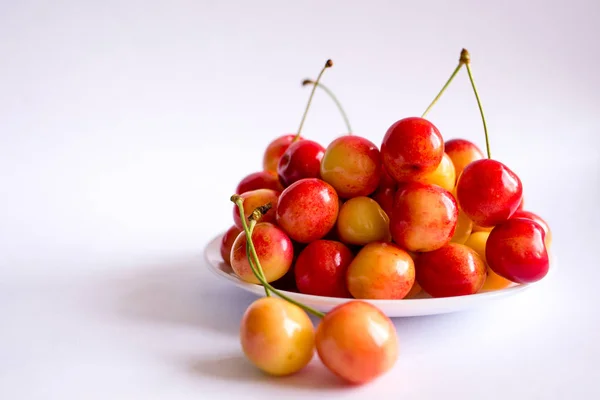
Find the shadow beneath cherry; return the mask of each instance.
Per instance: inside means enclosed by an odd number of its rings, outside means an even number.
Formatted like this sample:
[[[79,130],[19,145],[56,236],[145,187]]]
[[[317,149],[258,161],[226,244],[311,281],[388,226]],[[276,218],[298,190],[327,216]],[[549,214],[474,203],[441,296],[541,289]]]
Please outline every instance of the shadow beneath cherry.
[[[241,353],[236,355],[213,357],[205,357],[188,360],[186,365],[189,373],[195,376],[225,381],[246,382],[254,384],[264,384],[270,387],[287,387],[296,390],[314,391],[333,390],[338,391],[352,388],[334,375],[321,364],[316,355],[312,362],[299,372],[288,376],[280,377],[273,377],[261,371],[247,360]]]

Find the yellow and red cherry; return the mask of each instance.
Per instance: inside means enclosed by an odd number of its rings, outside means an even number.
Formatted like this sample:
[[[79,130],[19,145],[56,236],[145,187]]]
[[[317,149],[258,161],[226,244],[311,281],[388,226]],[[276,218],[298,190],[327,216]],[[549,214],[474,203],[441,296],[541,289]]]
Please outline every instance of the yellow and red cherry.
[[[222,258],[227,265],[231,265],[230,260],[231,249],[235,240],[242,231],[243,230],[234,225],[233,224],[226,232],[222,237],[220,247],[220,253]]]
[[[300,253],[294,265],[295,282],[300,293],[319,296],[346,298],[351,297],[346,285],[346,274],[348,267],[354,256],[351,250],[344,244],[336,241],[326,240],[316,240],[307,245]]]
[[[471,234],[473,227],[473,223],[470,219],[464,212],[463,210],[459,208],[458,217],[456,227],[453,235],[451,239],[451,242],[462,244],[464,244]]]
[[[401,299],[407,296],[413,286],[415,279],[415,269],[413,260],[407,252],[396,245],[391,243],[374,242],[368,244],[361,249],[349,265],[347,273],[347,288],[355,299]]]
[[[281,183],[286,187],[301,179],[308,178],[320,178],[321,161],[325,152],[323,146],[311,140],[301,140],[291,144],[281,158],[278,165],[277,172]]]
[[[413,180],[435,170],[442,160],[444,152],[444,143],[441,135],[437,128],[429,121],[423,118],[415,117],[410,117],[399,120],[390,127],[384,137],[381,147],[381,153],[383,165],[392,178],[399,182]]]
[[[486,264],[487,268],[487,276],[484,284],[480,291],[485,292],[503,289],[511,285],[512,282],[500,276],[488,267],[485,255],[485,251],[487,239],[489,236],[489,232],[481,231],[477,232],[473,232],[464,244],[476,251]]]
[[[521,201],[523,189],[521,181],[516,174],[501,162],[491,159],[481,159],[473,162],[466,166],[458,180],[456,189],[457,199],[461,208],[475,224],[484,227],[491,227],[509,219],[517,209]]]
[[[325,366],[337,376],[352,384],[365,384],[381,376],[390,370],[398,359],[399,351],[399,345],[395,327],[391,320],[376,307],[366,302],[358,300],[353,300],[340,305],[329,311],[317,326],[315,340],[316,349],[319,357]]]
[[[523,218],[530,219],[538,223],[544,229],[545,235],[544,241],[548,249],[552,241],[552,234],[549,226],[547,222],[542,218],[538,215],[530,211],[521,210],[517,210],[510,218]]]
[[[263,157],[263,169],[268,172],[277,173],[279,161],[290,145],[295,141],[302,140],[301,136],[295,140],[296,134],[288,134],[282,136],[275,139],[268,145]]]
[[[445,189],[449,191],[453,190],[455,186],[456,180],[455,168],[449,156],[445,153],[444,153],[441,161],[436,168],[436,169],[431,172],[425,174],[415,179],[416,180],[423,183],[434,184],[440,186]]]
[[[433,297],[449,297],[473,294],[478,292],[482,287],[486,278],[486,267],[485,263],[475,250],[465,245],[454,243],[449,243],[443,247],[433,251],[419,254],[415,262],[416,278],[423,290]]]
[[[295,241],[301,243],[308,243],[323,238],[335,225],[339,211],[339,198],[333,187],[320,179],[312,178],[306,178],[298,181],[286,188],[280,195],[276,211],[276,223]]]
[[[246,192],[255,190],[260,189],[270,189],[279,192],[283,191],[283,186],[282,186],[276,173],[271,172],[267,171],[260,171],[248,175],[242,179],[238,185],[236,190],[236,194],[241,194]]]
[[[313,359],[315,352],[315,329],[306,312],[296,305],[276,297],[264,297],[253,302],[247,309],[242,318],[240,328],[240,340],[242,349],[248,360],[265,373],[275,376],[284,376],[293,374],[301,370]]]
[[[366,196],[371,194],[378,188],[382,173],[381,158],[379,150],[375,144],[360,136],[349,135],[340,137],[329,144],[321,161],[320,172],[321,179],[333,186],[341,198],[350,198],[360,196]]]
[[[543,227],[538,223],[530,219],[524,218],[512,218],[502,223],[496,225],[488,237],[486,245],[486,257],[489,267],[499,275],[515,283],[532,283],[538,281],[546,276],[549,270],[549,258],[544,240],[545,234]]]
[[[252,234],[252,239],[258,258],[263,270],[266,282],[271,282],[275,281],[283,277],[288,271],[292,265],[294,255],[292,242],[286,234],[274,224],[262,222],[256,225]],[[231,266],[236,275],[243,281],[258,284],[260,282],[254,274],[248,260],[248,254],[246,250],[247,237],[245,232],[241,232],[237,237],[232,247],[230,257]]]
[[[276,208],[280,192],[270,189],[258,189],[240,194],[244,203],[245,216],[243,217],[247,220],[253,210],[259,207],[269,203],[273,206],[268,212],[261,216],[260,220],[256,222],[275,222]],[[238,207],[234,205],[233,210],[233,219],[235,224],[239,229],[243,229],[243,225],[240,216]]]
[[[393,240],[404,249],[415,252],[424,252],[438,249],[448,243],[454,234],[458,218],[458,208],[455,200],[451,193],[439,186],[415,182],[410,182],[400,186],[396,194],[390,224],[390,228]]]
[[[478,160],[483,159],[484,155],[477,145],[470,141],[463,139],[452,139],[445,142],[445,151],[451,160],[455,168],[456,179],[458,178],[465,167],[472,162]]]
[[[390,220],[385,212],[376,201],[369,197],[362,196],[355,197],[345,202],[340,208],[337,223],[337,233],[340,240],[345,243],[355,245],[364,245],[376,241],[382,241],[387,242],[391,241],[390,226]]]

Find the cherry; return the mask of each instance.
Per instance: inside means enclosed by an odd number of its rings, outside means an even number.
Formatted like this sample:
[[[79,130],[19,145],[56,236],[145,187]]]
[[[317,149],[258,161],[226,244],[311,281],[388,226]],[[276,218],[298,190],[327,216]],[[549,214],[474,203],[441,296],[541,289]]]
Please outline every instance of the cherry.
[[[456,243],[464,244],[471,234],[472,233],[473,223],[469,217],[459,208],[458,218],[455,230],[453,235],[450,241]]]
[[[283,187],[280,182],[277,174],[267,171],[260,171],[248,175],[242,179],[238,185],[236,190],[236,194],[241,194],[250,191],[260,189],[270,189],[279,192],[283,191]]]
[[[358,300],[352,300],[336,307],[327,313],[318,325],[316,331],[315,341],[317,353],[324,365],[337,376],[352,384],[363,384],[373,380],[389,371],[397,360],[399,353],[399,345],[395,327],[391,320],[376,307],[366,302]]]
[[[465,167],[457,183],[456,193],[459,205],[474,223],[483,227],[494,226],[508,219],[517,209],[522,197],[522,184],[518,176],[506,166],[498,161],[490,159],[476,160]]]
[[[390,228],[393,240],[404,249],[421,252],[434,250],[440,248],[450,241],[455,231],[458,217],[458,208],[454,198],[450,192],[438,186],[416,182],[411,182],[401,186],[396,194],[390,224]]]
[[[298,181],[286,188],[280,195],[276,212],[276,220],[278,225],[294,240],[301,243],[308,243],[323,238],[335,225],[339,210],[339,200],[337,194],[331,185],[319,179],[313,178],[306,178]]]
[[[336,139],[327,147],[320,166],[320,172],[322,179],[332,185],[336,190],[339,196],[343,198],[350,198],[358,196],[366,196],[371,194],[377,189],[382,173],[381,157],[377,146],[365,138],[357,136],[343,136]]]
[[[485,254],[486,243],[490,233],[483,231],[473,232],[464,244],[476,251],[478,254],[486,264],[487,268],[487,276],[484,284],[480,291],[482,292],[498,290],[510,286],[512,282],[496,274],[487,264],[487,260]]]
[[[273,206],[266,214],[262,216],[261,220],[256,222],[275,222],[275,211],[280,193],[270,189],[258,189],[240,194],[246,207],[246,212],[245,219],[247,219],[254,209],[265,204],[269,203]],[[233,210],[233,219],[235,224],[239,229],[243,229],[243,225],[240,216],[238,208],[234,205]]]
[[[544,241],[548,249],[550,245],[552,240],[552,234],[549,226],[547,222],[542,218],[538,215],[532,212],[518,209],[510,218],[523,218],[530,219],[538,223],[543,229],[545,234]]]
[[[398,187],[398,183],[390,176],[382,165],[382,173],[379,185],[377,189],[371,196],[371,198],[375,199],[378,203],[390,218],[392,213],[394,196],[396,192]]]
[[[233,244],[236,239],[242,230],[233,224],[226,232],[223,236],[221,240],[220,253],[224,261],[227,265],[231,265],[230,260],[230,255]]]
[[[281,158],[279,162],[277,170],[280,182],[286,187],[301,179],[308,178],[320,178],[321,161],[325,153],[325,149],[319,143],[309,140],[301,140],[291,144]]]
[[[360,299],[402,299],[410,292],[415,280],[415,269],[413,260],[407,252],[396,245],[390,243],[374,242],[368,244],[361,249],[348,267],[347,277],[348,289],[353,297]]]
[[[484,158],[483,152],[473,143],[464,139],[453,139],[445,142],[445,152],[450,158],[455,168],[456,178],[458,178],[465,167],[472,162]]]
[[[399,182],[413,180],[435,170],[442,160],[444,149],[443,139],[437,128],[428,120],[417,117],[410,117],[399,120],[390,127],[384,137],[381,147],[381,154],[383,163],[390,176]]]
[[[546,276],[549,270],[549,259],[544,241],[545,234],[543,228],[539,223],[527,218],[512,218],[494,227],[487,240],[486,249],[486,258],[491,269],[499,275],[515,283],[530,283],[538,281]]]
[[[304,368],[314,358],[315,348],[315,330],[309,317],[301,308],[282,299],[273,297],[266,297],[254,301],[246,310],[241,320],[240,333],[241,346],[246,357],[256,366],[263,371],[271,375],[280,376],[290,375]]]
[[[264,272],[264,279],[268,282],[273,282],[284,276],[291,266],[293,259],[293,246],[291,240],[283,231],[273,224],[264,222],[256,224],[255,228],[251,235],[257,256]],[[232,269],[241,280],[252,283],[261,283],[254,275],[248,259],[248,254],[246,245],[247,239],[246,233],[242,231],[236,239],[232,247],[230,256]]]
[[[375,200],[368,197],[360,196],[362,197],[355,197],[345,202],[340,209],[337,222],[337,230],[338,236],[342,242],[355,245],[364,245],[374,241],[391,241],[390,227],[390,221],[387,215]]]
[[[351,297],[346,285],[346,272],[348,267],[354,256],[351,250],[346,246],[340,242],[328,240],[317,240],[310,243],[299,255],[295,264],[295,278],[298,289],[301,293],[320,296],[346,298]]]
[[[477,252],[468,246],[456,243],[450,243],[434,251],[420,254],[415,260],[416,278],[423,290],[433,297],[448,297],[473,294],[478,292],[482,287],[486,278],[486,265]]]
[[[449,156],[445,153],[444,153],[441,161],[436,168],[436,169],[431,172],[425,174],[415,179],[416,180],[423,183],[434,184],[439,186],[449,191],[453,190],[455,186],[456,180],[455,168]]]
[[[278,165],[282,156],[286,151],[293,141],[303,140],[301,137],[296,138],[296,134],[288,134],[283,136],[282,136],[275,139],[268,145],[263,157],[263,166],[264,170],[268,172],[277,173],[278,169]]]

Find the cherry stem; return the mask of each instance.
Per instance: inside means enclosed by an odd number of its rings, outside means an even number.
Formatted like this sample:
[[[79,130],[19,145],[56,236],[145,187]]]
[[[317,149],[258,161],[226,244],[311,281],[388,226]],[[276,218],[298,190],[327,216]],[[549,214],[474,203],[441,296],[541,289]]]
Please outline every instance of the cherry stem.
[[[251,250],[247,255],[250,266],[253,273],[265,289],[268,297],[268,291],[271,291],[281,298],[301,308],[305,311],[314,315],[320,318],[324,318],[325,314],[291,298],[285,295],[268,283],[264,277],[264,272],[261,265],[255,250],[251,234],[249,227],[242,218],[243,225],[247,240],[247,249]],[[259,207],[253,211],[249,218],[251,226],[255,225],[257,220],[262,216],[262,211],[266,208],[267,212],[271,207],[270,203],[266,205]],[[243,198],[238,195],[233,195],[230,200],[235,203],[240,211],[240,215],[244,215]]]
[[[467,57],[465,64],[471,84],[473,91],[475,95],[481,116],[482,121],[485,135],[486,147],[487,155],[489,160],[491,157],[491,153],[490,148],[488,131],[483,109],[481,102],[473,77],[470,65],[470,56],[466,49],[463,49],[463,52],[466,53]]]
[[[298,131],[294,138],[292,142],[295,142],[299,140],[302,129],[309,109],[315,92],[319,82],[326,69],[333,66],[332,60],[328,59],[323,67],[320,72],[311,91],[304,113],[299,126]]]
[[[464,48],[461,52],[458,65],[457,66],[445,84],[437,95],[424,112],[421,117],[424,118],[429,112],[441,97],[450,84],[458,73],[462,67],[464,65],[468,64],[470,60],[470,55]]]
[[[343,118],[348,130],[348,133],[351,134],[352,130],[349,120],[340,102],[334,94],[328,87],[321,83],[316,83],[314,80],[306,79],[302,82],[302,86],[310,85],[314,85],[319,87],[329,95],[336,105],[339,111]]]

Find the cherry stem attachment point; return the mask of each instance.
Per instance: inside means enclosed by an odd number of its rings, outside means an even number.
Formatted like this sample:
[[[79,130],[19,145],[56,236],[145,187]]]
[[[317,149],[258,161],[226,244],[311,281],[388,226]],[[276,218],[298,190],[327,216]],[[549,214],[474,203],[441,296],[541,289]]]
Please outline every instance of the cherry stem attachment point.
[[[348,130],[348,134],[352,134],[352,130],[351,125],[347,116],[340,102],[334,94],[328,87],[321,83],[318,83],[310,79],[306,79],[302,82],[302,86],[310,85],[314,85],[319,87],[329,95],[336,105],[345,123]]]
[[[246,235],[247,243],[247,255],[250,266],[253,273],[265,289],[267,296],[269,296],[269,291],[272,292],[281,298],[320,318],[324,318],[325,314],[287,296],[282,293],[267,282],[253,243],[250,228],[243,217],[242,220],[244,231]],[[272,205],[268,204],[255,209],[249,218],[251,227],[253,228],[257,221],[262,215],[261,209],[270,209]],[[245,215],[244,213],[243,198],[238,195],[231,196],[231,201],[235,203],[240,211],[240,215]]]
[[[295,142],[299,140],[304,123],[313,98],[315,92],[319,82],[326,69],[333,66],[332,60],[328,59],[323,67],[320,72],[315,82],[316,83],[313,87],[311,92],[302,118],[297,132],[292,142]]]

